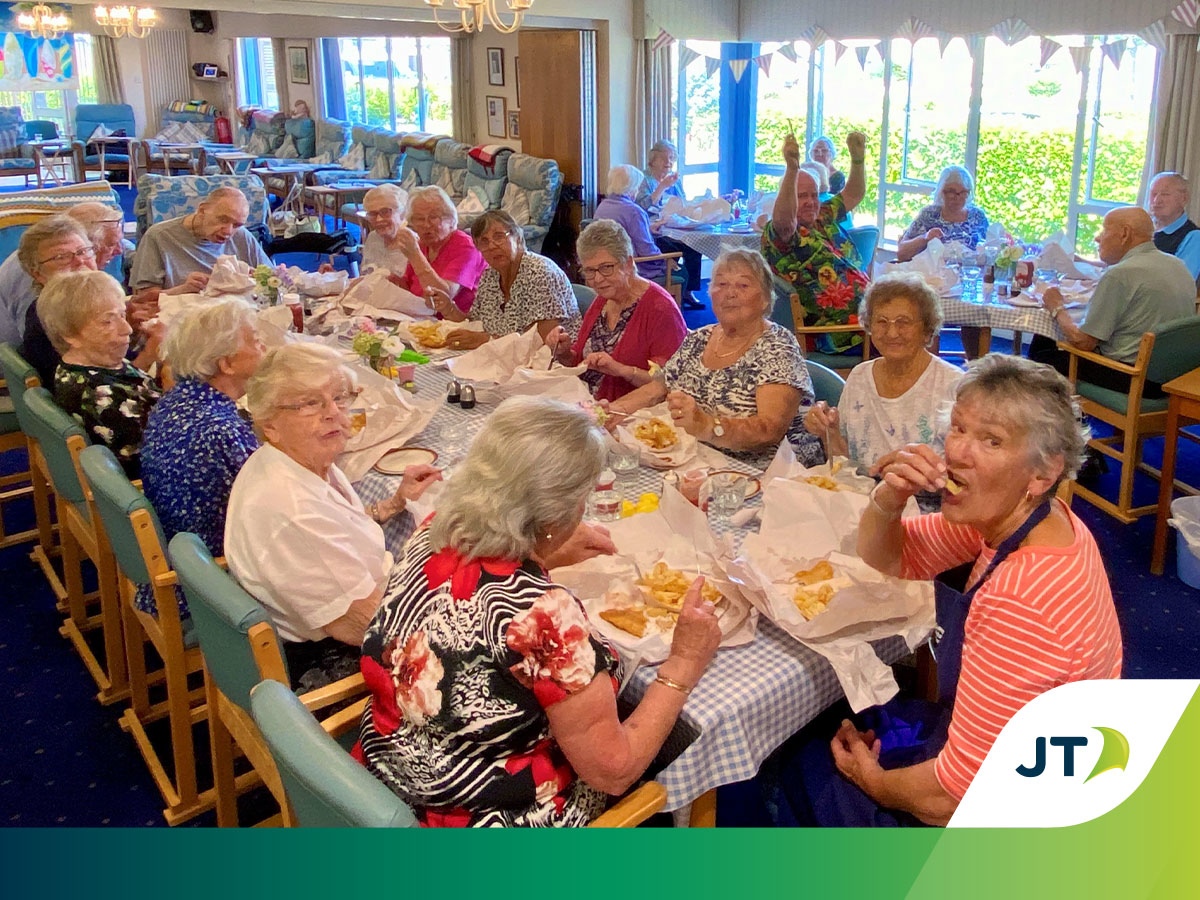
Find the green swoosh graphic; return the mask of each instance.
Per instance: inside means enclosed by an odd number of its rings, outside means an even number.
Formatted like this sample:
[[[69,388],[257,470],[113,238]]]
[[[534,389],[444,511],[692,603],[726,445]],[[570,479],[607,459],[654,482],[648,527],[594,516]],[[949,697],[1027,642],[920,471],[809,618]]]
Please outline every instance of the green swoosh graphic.
[[[1098,726],[1092,726],[1103,736],[1103,748],[1091,772],[1084,781],[1085,784],[1097,775],[1109,770],[1118,768],[1124,771],[1129,759],[1129,743],[1123,734],[1115,729]]]

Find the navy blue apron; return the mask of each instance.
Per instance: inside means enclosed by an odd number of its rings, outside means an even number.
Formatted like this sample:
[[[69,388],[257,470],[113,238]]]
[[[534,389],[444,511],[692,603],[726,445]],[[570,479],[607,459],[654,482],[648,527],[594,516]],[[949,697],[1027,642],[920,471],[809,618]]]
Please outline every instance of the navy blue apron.
[[[938,670],[938,703],[896,698],[884,705],[863,711],[856,725],[863,731],[873,729],[881,742],[880,764],[885,770],[914,765],[936,757],[945,743],[960,674],[966,621],[974,595],[996,569],[1049,514],[1050,506],[1048,502],[1036,508],[1015,532],[1002,542],[988,568],[970,588],[966,586],[975,563],[967,563],[941,573],[934,581],[937,626],[929,642]],[[919,826],[924,823],[907,813],[883,808],[838,772],[829,747],[830,736],[809,741],[790,764],[783,784],[797,824],[820,826],[871,827]]]

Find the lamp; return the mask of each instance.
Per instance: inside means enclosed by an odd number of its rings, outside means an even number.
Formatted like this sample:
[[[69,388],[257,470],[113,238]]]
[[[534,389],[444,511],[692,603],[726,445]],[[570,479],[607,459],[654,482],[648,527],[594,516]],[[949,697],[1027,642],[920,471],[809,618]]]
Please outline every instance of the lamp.
[[[38,3],[29,8],[18,12],[17,19],[18,26],[28,32],[30,36],[35,38],[54,39],[59,37],[70,29],[71,25],[69,18],[62,9],[54,9],[42,3]]]
[[[140,39],[146,37],[157,23],[157,12],[152,8],[121,5],[111,7],[99,5],[93,8],[95,21],[113,38],[128,36]]]
[[[506,0],[507,9],[513,16],[512,21],[507,24],[503,21],[497,7],[497,0],[452,0],[453,6],[460,11],[460,23],[444,23],[438,16],[438,10],[444,6],[446,0],[424,0],[434,11],[434,20],[443,30],[454,33],[461,32],[470,33],[481,32],[486,24],[490,23],[495,30],[502,33],[513,33],[520,27],[525,13],[533,5],[533,0]]]

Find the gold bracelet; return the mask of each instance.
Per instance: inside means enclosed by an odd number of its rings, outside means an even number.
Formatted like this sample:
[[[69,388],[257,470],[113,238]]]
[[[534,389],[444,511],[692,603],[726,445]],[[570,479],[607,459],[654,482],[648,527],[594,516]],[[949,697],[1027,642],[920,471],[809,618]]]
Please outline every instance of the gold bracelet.
[[[667,687],[679,692],[685,696],[689,695],[692,689],[680,683],[675,681],[660,673],[655,677],[655,682],[660,683]]]

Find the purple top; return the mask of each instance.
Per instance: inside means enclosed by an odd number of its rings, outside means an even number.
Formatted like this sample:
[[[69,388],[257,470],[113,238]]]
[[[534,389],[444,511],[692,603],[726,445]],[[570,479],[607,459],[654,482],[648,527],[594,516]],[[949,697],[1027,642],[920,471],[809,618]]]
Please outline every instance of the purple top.
[[[594,218],[611,220],[620,224],[630,237],[635,257],[652,256],[661,253],[650,230],[648,214],[635,201],[622,195],[608,195],[597,206]],[[665,271],[665,260],[637,264],[638,275],[651,280],[661,279]]]

